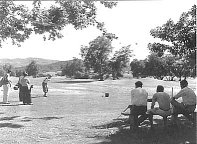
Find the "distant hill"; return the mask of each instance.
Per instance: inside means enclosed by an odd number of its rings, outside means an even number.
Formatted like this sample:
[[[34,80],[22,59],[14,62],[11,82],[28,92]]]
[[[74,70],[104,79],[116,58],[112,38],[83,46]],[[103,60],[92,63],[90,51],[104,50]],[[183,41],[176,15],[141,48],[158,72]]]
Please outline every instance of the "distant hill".
[[[46,72],[56,72],[61,70],[61,67],[72,61],[73,60],[69,60],[67,61],[58,61],[53,63],[47,64],[38,64],[37,62],[37,64],[39,68],[39,73]],[[15,67],[14,70],[22,70],[22,71],[26,69],[26,67],[29,63],[27,65],[20,67]]]
[[[43,59],[41,58],[33,58],[30,57],[30,58],[21,59],[23,58],[10,59],[0,59],[0,66],[4,65],[5,64],[9,64],[13,66],[15,68],[19,67],[23,67],[27,66],[30,62],[34,60],[39,65],[46,65],[58,62],[58,60]]]
[[[36,61],[37,64],[39,68],[39,73],[46,72],[54,72],[61,71],[61,67],[67,64],[68,63],[72,62],[72,60],[64,61],[52,60],[48,59],[36,58],[26,58],[24,59],[18,58],[14,59],[0,59],[0,67],[4,65],[5,64],[9,64],[13,66],[13,71],[20,70],[24,71],[25,70],[27,65],[29,65],[32,60]]]
[[[38,65],[39,67],[39,71],[42,72],[56,72],[61,70],[61,67],[72,61],[73,60],[69,60],[67,61],[59,61],[54,63],[43,65]]]

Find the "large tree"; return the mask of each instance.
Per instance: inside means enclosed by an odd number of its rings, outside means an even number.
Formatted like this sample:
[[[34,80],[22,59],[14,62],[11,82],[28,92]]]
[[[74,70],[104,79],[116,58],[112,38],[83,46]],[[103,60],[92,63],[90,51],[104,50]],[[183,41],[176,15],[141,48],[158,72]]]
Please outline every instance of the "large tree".
[[[175,70],[176,72],[176,65],[177,67],[176,62],[178,58],[175,57],[171,54],[167,54],[161,58],[161,60],[162,58],[165,64],[164,65],[166,72],[167,80],[169,80],[173,81],[174,77],[177,76]]]
[[[137,78],[144,75],[145,66],[145,62],[146,61],[142,60],[133,59],[130,64],[131,72],[132,70],[133,77],[137,77]]]
[[[84,59],[84,64],[87,69],[93,69],[95,73],[98,73],[99,75],[100,80],[103,80],[103,76],[109,71],[108,65],[110,53],[111,53],[113,48],[111,43],[114,38],[118,38],[114,36],[116,35],[108,34],[106,35],[99,36],[88,44],[90,45],[88,46],[82,46],[81,49],[81,54],[83,61]]]
[[[85,69],[83,63],[83,61],[82,60],[77,58],[73,58],[73,60],[68,62],[67,64],[62,67],[62,75],[65,75],[69,77],[74,77],[79,73],[84,73]]]
[[[185,72],[189,69],[191,70],[189,71],[194,71],[196,68],[196,5],[195,5],[187,12],[182,13],[179,20],[175,23],[174,21],[170,19],[164,24],[163,25],[151,30],[150,32],[153,37],[155,38],[159,38],[163,41],[170,43],[170,44],[157,43],[149,44],[149,49],[154,52],[158,53],[159,56],[161,56],[167,51],[169,52],[176,57],[178,57],[186,63]]]
[[[145,65],[145,70],[144,70],[147,76],[154,76],[154,77],[159,79],[163,79],[164,75],[165,77],[167,72],[166,70],[164,58],[163,60],[162,58],[157,56],[157,54],[153,53],[151,55],[150,54],[146,60]]]
[[[120,49],[116,51],[115,52],[115,53],[109,63],[109,67],[110,66],[113,79],[120,78],[118,77],[122,75],[122,73],[123,69],[127,67],[129,62],[130,62],[130,59],[132,55],[132,50],[130,48],[131,45],[127,45],[129,46],[124,46]]]
[[[31,61],[29,65],[26,66],[26,71],[30,77],[31,76],[36,77],[39,71],[38,65],[37,65],[36,61]]]
[[[20,43],[23,42],[30,37],[31,34],[43,34],[44,39],[54,40],[62,37],[61,30],[70,24],[74,26],[75,29],[82,29],[87,27],[91,25],[95,26],[99,29],[106,33],[106,29],[104,27],[104,23],[96,20],[97,10],[96,3],[102,3],[106,8],[111,8],[117,4],[116,2],[108,2],[104,0],[100,1],[84,0],[77,1],[71,0],[54,0],[54,4],[47,8],[41,8],[41,4],[46,4],[40,0],[32,0],[33,4],[33,9],[30,10],[27,6],[23,5],[19,5],[13,0],[1,0],[0,3],[0,46],[1,48],[4,41],[11,40],[13,44],[20,46]]]

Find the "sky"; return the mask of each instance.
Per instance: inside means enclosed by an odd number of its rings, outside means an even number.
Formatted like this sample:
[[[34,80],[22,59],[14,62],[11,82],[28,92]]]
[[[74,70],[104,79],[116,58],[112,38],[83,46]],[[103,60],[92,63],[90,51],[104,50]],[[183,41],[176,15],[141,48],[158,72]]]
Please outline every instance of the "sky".
[[[147,48],[148,43],[159,42],[159,39],[153,38],[150,34],[150,30],[156,28],[157,26],[161,26],[167,22],[167,20],[171,19],[175,22],[178,20],[183,12],[187,12],[197,2],[194,0],[147,0],[149,1],[141,0],[142,1],[134,0],[128,1],[119,1],[117,6],[111,9],[106,8],[102,5],[98,5],[98,12],[97,19],[105,23],[105,27],[109,33],[113,33],[119,38],[113,42],[114,51],[119,49],[123,46],[131,45],[130,49],[133,50],[133,54],[136,55],[131,59],[135,58],[139,60],[145,59],[149,55],[149,51]],[[73,57],[81,58],[80,55],[80,49],[82,44],[88,46],[88,43],[93,40],[102,34],[96,27],[89,27],[85,29],[81,30],[75,30],[72,25],[68,25],[61,33],[65,36],[61,39],[58,39],[54,41],[44,41],[41,35],[33,35],[27,40],[23,43],[21,43],[21,47],[14,46],[9,43],[3,44],[3,46],[0,50],[0,58],[7,58],[11,59],[16,58],[25,58],[32,57],[64,61],[73,59]],[[42,4],[47,5],[47,2],[42,2]]]

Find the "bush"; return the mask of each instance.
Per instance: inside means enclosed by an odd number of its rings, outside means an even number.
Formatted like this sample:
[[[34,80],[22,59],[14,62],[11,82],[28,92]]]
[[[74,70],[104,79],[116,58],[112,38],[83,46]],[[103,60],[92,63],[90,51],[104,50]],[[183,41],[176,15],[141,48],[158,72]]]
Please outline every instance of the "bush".
[[[91,78],[94,79],[99,79],[100,78],[99,74],[96,73],[92,73],[94,74],[91,74]]]
[[[88,73],[83,73],[78,71],[78,72],[75,73],[74,78],[79,79],[89,79],[90,77]]]

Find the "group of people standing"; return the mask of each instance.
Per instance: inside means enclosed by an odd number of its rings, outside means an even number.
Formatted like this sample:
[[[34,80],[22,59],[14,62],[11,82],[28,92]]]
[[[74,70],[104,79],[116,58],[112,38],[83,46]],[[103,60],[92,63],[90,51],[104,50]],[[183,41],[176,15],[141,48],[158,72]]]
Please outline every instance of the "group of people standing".
[[[136,129],[142,122],[148,118],[152,117],[154,114],[162,116],[165,116],[172,115],[172,122],[173,124],[177,124],[177,120],[178,114],[182,114],[195,124],[195,120],[190,114],[194,112],[196,108],[196,95],[194,91],[190,88],[188,86],[188,82],[185,80],[181,80],[180,83],[181,90],[174,96],[170,97],[168,93],[164,92],[164,88],[162,85],[158,85],[157,88],[156,92],[153,96],[152,98],[151,109],[147,110],[147,106],[148,94],[145,89],[142,88],[143,84],[140,80],[135,83],[135,89],[131,90],[131,99],[130,112],[133,116],[134,125],[134,129]],[[182,98],[182,102],[177,102],[179,101],[175,100],[179,98]],[[158,107],[154,107],[156,102],[158,102]]]
[[[28,77],[27,77],[28,75],[25,71],[24,73],[23,71],[22,76],[20,76],[18,81],[17,84],[13,87],[19,90],[19,100],[21,103],[22,101],[24,105],[31,105],[33,104],[31,98],[31,90],[33,87],[34,86],[30,84],[30,81]],[[11,83],[10,77],[11,71],[9,70],[8,69],[6,73],[2,78],[3,95],[3,103],[5,104],[9,104],[8,100],[9,94],[11,87],[12,81]],[[44,97],[47,97],[48,89],[48,88],[47,84],[50,79],[50,77],[46,77],[43,81],[42,84],[42,88],[44,93]]]

